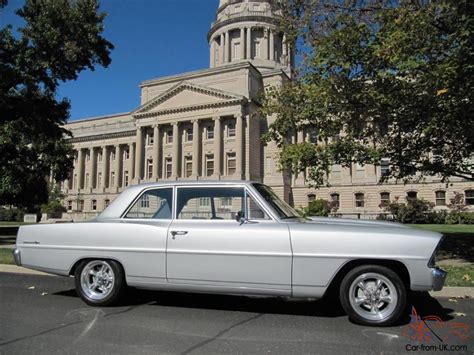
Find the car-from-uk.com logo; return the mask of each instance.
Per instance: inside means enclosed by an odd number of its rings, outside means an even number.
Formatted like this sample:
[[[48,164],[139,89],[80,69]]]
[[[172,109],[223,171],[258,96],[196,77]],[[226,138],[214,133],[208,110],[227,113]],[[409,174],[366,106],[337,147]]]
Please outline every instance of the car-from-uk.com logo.
[[[432,315],[421,317],[417,312],[414,306],[410,316],[410,323],[404,328],[403,333],[409,340],[405,347],[405,351],[439,351],[454,352],[467,351],[468,347],[466,343],[469,338],[470,327],[467,323],[459,322],[444,322],[440,317]]]

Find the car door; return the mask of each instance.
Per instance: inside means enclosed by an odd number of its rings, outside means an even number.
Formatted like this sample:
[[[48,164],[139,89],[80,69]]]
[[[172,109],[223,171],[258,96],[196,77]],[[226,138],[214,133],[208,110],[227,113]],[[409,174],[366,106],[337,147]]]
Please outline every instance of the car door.
[[[167,250],[167,277],[170,284],[189,284],[218,287],[229,289],[251,290],[256,289],[273,293],[278,290],[288,296],[291,292],[291,269],[292,257],[288,227],[270,218],[268,214],[244,186],[193,186],[176,187],[176,215],[169,228]],[[247,219],[236,221],[241,217],[247,217]]]

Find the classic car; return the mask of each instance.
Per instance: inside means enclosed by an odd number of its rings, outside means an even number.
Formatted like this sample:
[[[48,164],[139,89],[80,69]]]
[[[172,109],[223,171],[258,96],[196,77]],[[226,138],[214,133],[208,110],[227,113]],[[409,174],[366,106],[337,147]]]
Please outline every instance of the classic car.
[[[192,292],[238,294],[301,298],[321,298],[330,290],[336,290],[342,306],[352,320],[361,324],[382,326],[392,324],[400,318],[407,306],[407,293],[411,291],[441,290],[447,273],[435,266],[434,256],[442,234],[413,229],[396,223],[332,218],[304,219],[267,186],[258,182],[240,181],[175,182],[137,184],[126,189],[95,219],[88,222],[20,226],[14,255],[17,265],[53,274],[74,277],[77,292],[84,302],[93,306],[108,306],[116,303],[125,287]]]

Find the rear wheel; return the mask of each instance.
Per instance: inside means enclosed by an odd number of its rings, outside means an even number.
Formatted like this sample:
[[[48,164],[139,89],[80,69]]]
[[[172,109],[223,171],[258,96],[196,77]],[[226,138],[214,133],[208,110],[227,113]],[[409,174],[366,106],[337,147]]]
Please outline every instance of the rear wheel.
[[[94,306],[109,306],[115,304],[118,300],[125,286],[124,273],[120,264],[112,260],[87,260],[80,263],[76,269],[75,274],[75,283],[77,292],[83,301],[88,304]]]
[[[398,275],[390,269],[386,267],[377,265],[368,265],[358,267],[349,272],[342,281],[340,289],[340,296],[341,304],[351,320],[359,324],[378,326],[387,326],[393,324],[401,317],[406,305],[406,290],[402,281]]]

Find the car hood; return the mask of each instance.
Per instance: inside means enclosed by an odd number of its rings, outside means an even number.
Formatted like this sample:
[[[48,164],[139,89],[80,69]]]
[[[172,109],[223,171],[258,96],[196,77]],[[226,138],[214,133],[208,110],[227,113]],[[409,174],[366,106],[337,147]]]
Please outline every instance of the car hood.
[[[351,226],[357,226],[364,227],[362,226],[371,227],[369,226],[378,227],[404,228],[409,228],[409,227],[399,223],[387,221],[371,220],[350,219],[344,218],[319,217],[307,217],[310,219],[305,222],[312,224],[326,224],[330,225]]]

